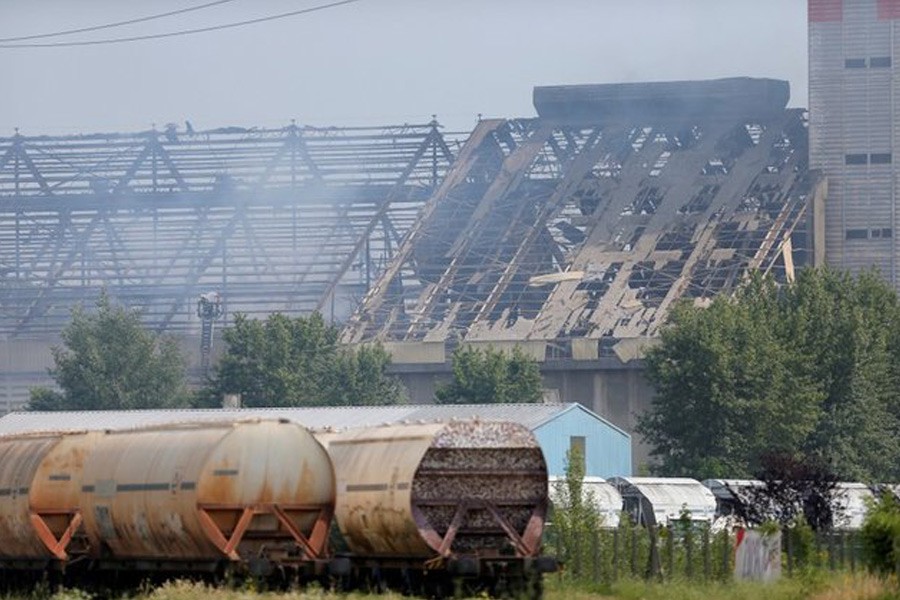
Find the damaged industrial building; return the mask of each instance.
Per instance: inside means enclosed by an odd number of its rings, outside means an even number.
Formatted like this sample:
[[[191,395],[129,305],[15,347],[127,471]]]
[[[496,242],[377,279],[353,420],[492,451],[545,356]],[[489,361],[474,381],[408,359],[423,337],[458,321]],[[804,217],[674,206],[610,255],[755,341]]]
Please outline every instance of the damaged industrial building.
[[[434,373],[443,370],[452,350],[462,344],[507,348],[517,344],[541,363],[547,387],[565,401],[579,401],[632,432],[636,414],[648,406],[653,393],[640,375],[641,353],[654,338],[673,303],[683,298],[703,305],[717,294],[731,292],[752,270],[770,274],[780,281],[790,280],[799,266],[822,263],[822,206],[826,190],[824,177],[808,168],[806,111],[786,108],[790,91],[787,82],[741,78],[712,81],[546,87],[534,89],[537,119],[483,120],[472,133],[437,191],[429,199],[388,267],[381,273],[344,329],[345,343],[383,342],[392,352],[410,389],[421,396],[429,396]],[[634,450],[638,461],[647,456],[640,446]]]
[[[717,294],[730,292],[753,270],[788,281],[799,266],[822,263],[824,177],[809,168],[806,112],[788,106],[789,86],[781,80],[734,78],[706,81],[539,87],[534,89],[535,118],[483,119],[467,134],[444,132],[436,123],[377,128],[316,128],[293,125],[277,130],[226,128],[197,132],[187,124],[142,133],[0,139],[0,243],[3,249],[0,331],[6,338],[3,377],[6,410],[22,404],[29,386],[45,382],[51,347],[75,303],[92,301],[103,288],[118,301],[141,310],[148,327],[178,335],[197,367],[209,359],[212,325],[226,327],[237,312],[257,317],[276,311],[298,316],[317,310],[342,325],[345,344],[384,343],[414,402],[430,402],[435,380],[447,376],[450,353],[463,344],[521,348],[540,362],[549,397],[564,402],[579,402],[628,431],[653,394],[641,376],[641,353],[665,321],[667,310],[680,298],[703,304]]]
[[[613,354],[620,341],[654,335],[668,308],[679,297],[703,300],[733,288],[752,268],[790,280],[796,265],[813,262],[809,206],[822,194],[821,178],[808,170],[805,111],[785,108],[789,94],[786,81],[729,79],[716,81],[535,88],[536,119],[484,120],[477,125],[438,190],[430,197],[388,267],[381,273],[345,329],[345,341],[482,343],[515,341],[527,345],[538,360],[561,358],[589,359]]]

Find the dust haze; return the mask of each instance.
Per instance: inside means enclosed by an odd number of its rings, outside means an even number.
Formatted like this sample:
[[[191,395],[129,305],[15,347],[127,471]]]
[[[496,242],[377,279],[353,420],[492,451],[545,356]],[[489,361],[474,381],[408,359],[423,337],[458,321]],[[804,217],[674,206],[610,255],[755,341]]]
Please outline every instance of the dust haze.
[[[771,77],[791,81],[791,106],[807,105],[806,6],[805,0],[756,0],[749,2],[710,0],[571,0],[560,2],[541,0],[364,0],[319,12],[222,31],[139,42],[82,47],[1,49],[0,137],[11,135],[16,127],[25,135],[134,131],[190,120],[197,129],[228,125],[279,127],[291,122],[315,125],[367,125],[428,122],[434,114],[449,129],[470,130],[478,116],[532,116],[531,89],[537,85],[713,78],[736,76]],[[0,0],[0,38],[38,34],[145,16],[201,4],[187,0],[158,0],[152,3],[115,2],[111,0]],[[79,41],[161,33],[262,17],[323,4],[306,0],[238,1],[147,23],[40,41]]]

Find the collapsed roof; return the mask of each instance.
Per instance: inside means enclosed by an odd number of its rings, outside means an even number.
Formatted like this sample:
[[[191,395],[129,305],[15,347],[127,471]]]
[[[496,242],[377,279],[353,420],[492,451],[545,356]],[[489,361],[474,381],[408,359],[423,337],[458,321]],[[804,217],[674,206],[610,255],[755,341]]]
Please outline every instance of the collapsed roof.
[[[680,298],[706,299],[733,288],[753,268],[790,278],[795,260],[805,262],[807,202],[821,180],[807,168],[807,134],[804,110],[787,108],[788,83],[774,80],[728,79],[718,81],[547,87],[534,90],[538,119],[484,120],[477,125],[442,182],[344,330],[344,341],[437,342],[551,341],[553,353],[572,356],[572,344],[593,346],[588,355],[606,354],[617,340],[655,335],[672,303]]]

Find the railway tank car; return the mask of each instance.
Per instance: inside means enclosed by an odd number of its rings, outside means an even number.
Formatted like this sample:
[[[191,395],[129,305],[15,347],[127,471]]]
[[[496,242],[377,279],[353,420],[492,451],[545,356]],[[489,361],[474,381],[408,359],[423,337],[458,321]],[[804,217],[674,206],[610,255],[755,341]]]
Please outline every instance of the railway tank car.
[[[85,551],[80,534],[82,515],[79,502],[80,488],[80,475],[84,462],[101,433],[77,433],[67,435],[57,434],[35,434],[0,438],[0,541],[0,566],[7,568],[41,568],[69,560],[71,552],[77,555]]]
[[[98,440],[84,466],[81,502],[84,512],[84,529],[94,558],[100,561],[99,566],[196,570],[226,562],[254,564],[265,570],[275,563],[282,567],[314,564],[326,559],[327,534],[334,505],[334,476],[326,451],[305,428],[285,420],[215,424],[176,425],[129,432],[109,432]]]
[[[390,425],[317,434],[331,456],[337,482],[336,521],[351,556],[369,561],[352,563],[358,577],[366,564],[376,565],[379,576],[390,579],[392,573],[403,577],[403,586],[416,593],[422,585],[427,593],[429,582],[439,585],[452,575],[461,576],[495,591],[498,586],[540,586],[539,573],[556,569],[554,560],[540,556],[542,531],[548,503],[547,469],[543,454],[533,434],[521,425],[504,422],[463,421],[444,423]]]
[[[210,571],[236,564],[265,575],[274,567],[319,573],[327,566],[327,538],[334,507],[335,481],[328,454],[308,430],[289,421],[252,421],[184,424],[134,430],[0,437],[0,566],[15,569],[77,566],[124,571]]]
[[[0,571],[39,574],[52,569],[75,581],[90,581],[97,570],[114,570],[125,579],[136,581],[152,572],[220,573],[229,569],[258,576],[277,575],[338,578],[345,586],[382,585],[438,597],[450,594],[461,581],[469,590],[541,596],[540,574],[556,569],[556,560],[541,555],[541,540],[548,503],[547,466],[534,434],[521,425],[505,422],[461,421],[391,425],[314,433],[294,421],[257,419],[223,421],[176,423],[129,429],[33,433],[0,437]]]

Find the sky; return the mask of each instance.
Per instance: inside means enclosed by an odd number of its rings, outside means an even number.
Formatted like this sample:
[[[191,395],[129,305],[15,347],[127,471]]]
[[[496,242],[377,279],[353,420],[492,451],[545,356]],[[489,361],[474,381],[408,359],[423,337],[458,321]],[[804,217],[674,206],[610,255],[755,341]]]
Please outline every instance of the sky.
[[[134,42],[77,47],[0,48],[0,137],[12,135],[17,127],[23,135],[137,131],[190,120],[195,130],[229,126],[278,128],[290,123],[323,126],[425,123],[436,117],[450,131],[470,130],[479,117],[534,116],[530,93],[535,85],[629,82],[747,76],[787,79],[792,86],[791,106],[807,106],[806,0],[358,0],[352,3],[283,19],[206,33]],[[0,0],[0,39],[93,26],[207,4],[210,0]],[[110,39],[170,32],[248,20],[326,4],[335,0],[230,0],[216,6],[125,27],[30,41],[36,43]]]

